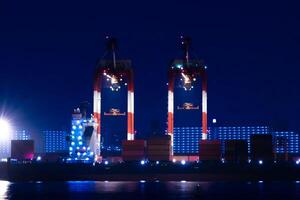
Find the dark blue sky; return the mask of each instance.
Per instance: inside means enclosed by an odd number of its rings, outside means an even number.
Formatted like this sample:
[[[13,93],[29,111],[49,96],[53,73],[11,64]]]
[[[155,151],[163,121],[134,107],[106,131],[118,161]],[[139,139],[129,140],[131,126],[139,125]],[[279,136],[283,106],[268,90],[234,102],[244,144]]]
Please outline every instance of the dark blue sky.
[[[71,110],[83,100],[92,101],[92,75],[96,61],[104,53],[104,36],[109,34],[119,38],[119,57],[132,59],[134,65],[136,92],[136,128],[140,133],[149,131],[150,120],[159,120],[163,126],[167,116],[167,90],[166,86],[168,65],[171,59],[182,55],[178,45],[179,34],[189,35],[193,40],[194,51],[197,56],[204,59],[208,67],[209,82],[208,89],[208,103],[209,119],[216,118],[220,124],[263,124],[267,122],[274,124],[288,124],[291,130],[300,130],[299,121],[300,102],[299,87],[300,46],[299,5],[281,1],[281,3],[256,1],[233,3],[226,1],[151,1],[147,2],[141,1],[87,1],[11,1],[1,0],[0,6],[0,104],[3,112],[19,126],[40,129],[69,129]]]

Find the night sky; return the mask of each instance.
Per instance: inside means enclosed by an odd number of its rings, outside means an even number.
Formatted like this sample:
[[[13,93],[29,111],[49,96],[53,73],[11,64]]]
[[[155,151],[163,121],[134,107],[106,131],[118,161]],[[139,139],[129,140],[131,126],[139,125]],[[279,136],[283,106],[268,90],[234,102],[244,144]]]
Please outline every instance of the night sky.
[[[186,1],[119,1],[11,1],[1,0],[0,6],[0,109],[5,116],[13,121],[16,127],[27,129],[63,129],[68,130],[70,126],[71,112],[81,102],[86,100],[92,103],[92,79],[97,59],[103,56],[105,48],[105,38],[107,34],[117,37],[119,42],[118,58],[132,59],[135,75],[135,98],[136,128],[139,134],[149,133],[152,121],[159,121],[164,129],[167,116],[167,69],[171,59],[183,57],[179,46],[179,38],[181,34],[190,36],[193,40],[193,55],[204,60],[208,68],[208,113],[209,121],[215,117],[220,125],[269,124],[291,130],[300,130],[299,120],[300,106],[299,85],[300,59],[299,48],[300,44],[299,5],[285,2],[277,3],[273,1],[250,1],[246,3],[242,1],[231,3],[227,1],[200,1],[194,0]]]

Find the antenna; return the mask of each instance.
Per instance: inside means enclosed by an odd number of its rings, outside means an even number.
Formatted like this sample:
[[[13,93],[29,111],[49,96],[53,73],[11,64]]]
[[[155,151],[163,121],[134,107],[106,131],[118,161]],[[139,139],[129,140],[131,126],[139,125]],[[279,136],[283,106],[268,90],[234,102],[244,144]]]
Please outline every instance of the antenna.
[[[181,40],[181,45],[184,52],[184,59],[186,63],[187,67],[188,66],[189,60],[189,49],[191,45],[191,38],[187,36],[180,36]]]
[[[116,68],[116,56],[115,52],[117,48],[117,42],[116,38],[110,37],[111,36],[106,36],[107,41],[108,39],[107,44],[107,50],[111,52],[112,52],[113,66],[115,70]]]

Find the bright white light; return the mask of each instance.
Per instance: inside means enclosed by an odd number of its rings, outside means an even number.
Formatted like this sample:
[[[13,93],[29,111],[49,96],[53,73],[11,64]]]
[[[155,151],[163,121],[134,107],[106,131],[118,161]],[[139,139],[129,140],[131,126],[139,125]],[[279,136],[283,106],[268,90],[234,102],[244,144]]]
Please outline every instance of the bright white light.
[[[39,161],[43,160],[42,159],[41,156],[38,156],[36,160]]]
[[[77,127],[73,125],[72,128],[73,129],[75,130],[76,128]]]
[[[71,145],[74,146],[76,144],[73,142],[71,142]]]
[[[142,159],[140,163],[142,164],[140,165],[142,165],[146,164],[145,163],[144,159],[143,161]]]
[[[9,190],[9,186],[11,183],[7,181],[0,181],[0,197],[1,199],[5,199],[7,195],[7,193]]]
[[[69,147],[69,150],[72,151],[74,149],[71,147]]]
[[[104,164],[107,165],[108,165],[108,161],[105,161]]]
[[[80,156],[82,154],[79,152],[78,151],[77,156]]]
[[[82,136],[78,136],[77,140],[78,138],[78,140],[82,140]]]
[[[263,163],[263,161],[261,160],[259,160],[259,164],[262,165]]]
[[[84,128],[80,125],[79,128],[80,129]]]
[[[4,119],[0,119],[0,141],[2,141],[9,140],[11,132],[11,127],[8,121]]]
[[[186,183],[186,181],[185,180],[181,180],[181,183]]]
[[[298,165],[300,164],[300,160],[299,158],[296,162],[297,166]]]
[[[159,163],[159,161],[156,161],[157,166]]]
[[[144,180],[140,180],[140,183],[145,183],[147,181]]]
[[[186,164],[186,161],[185,160],[181,160],[181,164],[184,165]]]
[[[218,122],[217,121],[215,118],[212,120],[212,124],[213,122],[214,124]]]
[[[79,144],[80,145],[84,144],[80,141]]]
[[[172,162],[175,163],[176,161],[176,159],[173,159]]]

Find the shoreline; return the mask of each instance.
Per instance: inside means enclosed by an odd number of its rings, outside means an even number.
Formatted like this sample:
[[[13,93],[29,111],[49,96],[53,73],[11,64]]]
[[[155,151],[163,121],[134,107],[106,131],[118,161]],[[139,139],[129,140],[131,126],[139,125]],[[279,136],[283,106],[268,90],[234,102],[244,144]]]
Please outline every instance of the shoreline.
[[[41,163],[18,164],[0,163],[0,180],[17,181],[142,181],[140,180],[149,181],[219,181],[300,181],[300,166],[291,163],[279,164],[273,164],[261,166],[245,164],[246,165],[213,163],[205,164],[187,164],[186,166],[176,165],[170,163],[164,164],[158,166],[154,164],[146,166],[142,166],[138,164],[117,164],[109,166],[101,164],[95,166],[84,164]]]

